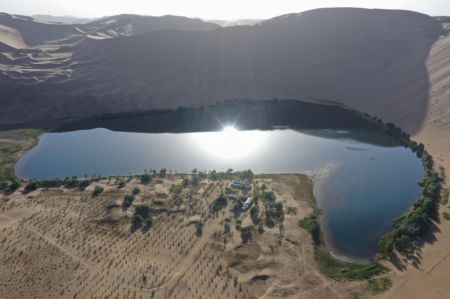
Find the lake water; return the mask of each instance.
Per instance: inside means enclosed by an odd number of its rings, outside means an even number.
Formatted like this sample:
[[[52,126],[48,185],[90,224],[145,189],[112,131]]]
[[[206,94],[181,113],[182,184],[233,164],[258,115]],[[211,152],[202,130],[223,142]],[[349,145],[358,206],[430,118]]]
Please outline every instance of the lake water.
[[[71,176],[98,175],[126,175],[130,173],[141,173],[145,170],[165,168],[172,171],[186,172],[196,168],[200,170],[226,170],[230,168],[237,170],[251,169],[256,173],[324,173],[328,173],[316,185],[315,192],[319,206],[323,212],[321,223],[329,247],[336,256],[359,261],[372,260],[376,253],[378,237],[390,228],[393,219],[407,211],[420,195],[420,188],[417,184],[423,174],[421,162],[410,150],[403,147],[396,140],[377,129],[364,127],[341,130],[314,129],[308,130],[294,130],[290,129],[238,131],[230,128],[217,132],[171,133],[145,133],[119,132],[101,128],[46,134],[41,138],[38,146],[26,153],[16,165],[16,174],[23,178],[38,178],[42,179]]]

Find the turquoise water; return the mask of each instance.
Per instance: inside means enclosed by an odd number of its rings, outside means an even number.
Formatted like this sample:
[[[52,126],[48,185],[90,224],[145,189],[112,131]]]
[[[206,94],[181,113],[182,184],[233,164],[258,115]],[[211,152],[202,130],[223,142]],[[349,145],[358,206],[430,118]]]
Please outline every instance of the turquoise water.
[[[42,179],[71,176],[112,175],[126,175],[130,173],[141,173],[145,170],[166,168],[173,171],[186,172],[196,168],[200,170],[226,170],[230,168],[237,170],[251,169],[256,173],[281,173],[292,172],[321,174],[321,178],[316,185],[315,191],[319,206],[323,212],[321,223],[329,247],[336,256],[361,261],[372,260],[376,253],[377,242],[381,234],[389,230],[392,220],[407,211],[420,195],[420,188],[417,184],[423,174],[421,162],[410,150],[403,147],[393,138],[376,129],[325,130],[321,129],[300,131],[288,129],[261,131],[257,130],[243,131],[228,130],[223,132],[189,133],[145,133],[119,132],[98,128],[94,129],[45,134],[36,147],[24,155],[16,165],[16,174],[23,178],[37,178]]]

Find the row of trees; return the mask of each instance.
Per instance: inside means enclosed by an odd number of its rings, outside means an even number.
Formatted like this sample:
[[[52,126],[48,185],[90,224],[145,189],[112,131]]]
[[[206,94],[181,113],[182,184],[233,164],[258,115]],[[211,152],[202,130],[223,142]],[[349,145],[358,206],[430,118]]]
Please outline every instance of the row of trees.
[[[404,132],[399,128],[389,122],[386,126],[390,134],[397,137],[417,155],[417,157],[421,158],[425,173],[423,178],[418,184],[423,188],[420,199],[416,202],[408,213],[394,221],[392,231],[382,236],[379,242],[379,251],[384,255],[391,254],[394,248],[402,252],[409,250],[417,238],[427,231],[433,218],[436,217],[442,182],[442,179],[434,169],[434,162],[432,157],[425,149],[424,145],[411,140],[408,134]]]

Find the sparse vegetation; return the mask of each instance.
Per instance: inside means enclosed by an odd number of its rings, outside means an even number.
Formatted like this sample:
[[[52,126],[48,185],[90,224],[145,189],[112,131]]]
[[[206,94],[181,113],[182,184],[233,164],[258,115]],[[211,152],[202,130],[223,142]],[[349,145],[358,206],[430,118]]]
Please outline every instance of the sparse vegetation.
[[[14,171],[14,166],[15,162],[19,159],[20,154],[32,147],[37,143],[37,139],[43,132],[42,130],[30,129],[20,129],[16,130],[0,131],[0,138],[4,141],[0,141],[0,182],[11,181],[15,178]]]
[[[49,272],[56,271],[63,278],[67,272],[75,278],[65,280],[67,284],[57,284],[58,296],[82,298],[94,296],[99,297],[124,298],[132,296],[138,298],[152,296],[147,290],[151,288],[155,299],[169,294],[171,298],[198,297],[199,292],[203,292],[202,298],[215,298],[219,292],[228,298],[246,298],[257,297],[244,281],[248,279],[266,280],[269,285],[273,281],[264,275],[253,275],[252,271],[270,269],[274,276],[281,275],[292,265],[297,263],[298,259],[286,254],[286,246],[312,246],[303,233],[299,236],[295,217],[286,217],[284,225],[275,221],[279,229],[263,229],[265,210],[263,194],[249,194],[243,197],[241,191],[236,192],[236,200],[226,198],[222,193],[230,182],[222,179],[201,182],[202,188],[189,184],[178,194],[170,192],[170,186],[186,175],[167,175],[163,182],[159,179],[152,184],[141,185],[139,180],[127,178],[95,178],[95,186],[108,186],[108,192],[94,200],[84,200],[90,192],[69,188],[62,192],[42,188],[24,201],[22,197],[11,197],[12,204],[4,205],[5,215],[13,215],[9,210],[40,210],[35,216],[22,218],[22,222],[11,222],[19,241],[16,246],[11,240],[11,229],[0,231],[0,248],[7,258],[20,253],[26,241],[31,245],[27,247],[27,254],[32,254],[36,249],[46,262],[35,264]],[[254,197],[254,204],[248,213],[241,212],[235,219],[234,211],[226,208],[228,201],[240,202],[248,196]],[[283,182],[286,192],[293,194],[297,185],[288,178],[297,177],[310,188],[313,184],[300,175],[281,175],[276,184]],[[312,247],[304,253],[299,249],[304,265],[315,266]],[[178,276],[180,283],[167,294],[158,287]],[[293,282],[304,292],[313,285],[302,285],[309,273],[293,277]],[[14,269],[16,259],[7,259],[3,266],[8,270]],[[271,201],[280,202],[285,199],[278,193],[269,196]],[[278,242],[279,230],[286,230],[286,242]],[[96,280],[80,271],[80,267],[89,271],[96,271]],[[124,189],[110,188],[117,185],[120,179],[129,183]],[[78,179],[69,177],[67,185],[73,186]],[[268,245],[268,251],[261,251],[260,241]],[[285,205],[297,207],[297,201],[289,200]],[[268,190],[272,190],[271,179],[265,181]],[[45,239],[31,231],[29,227],[43,235]],[[122,199],[123,206],[117,205],[117,199]],[[45,246],[47,239],[55,243]],[[269,205],[277,213],[278,208],[273,205]],[[32,249],[37,244],[45,248]],[[55,250],[54,246],[61,246],[62,250]],[[181,279],[178,273],[186,273]],[[139,193],[134,191],[136,187],[140,189]],[[70,252],[71,258],[64,257]],[[56,220],[62,225],[54,225]],[[10,277],[19,277],[15,273]],[[313,287],[321,288],[320,284]],[[254,219],[258,224],[252,224]],[[63,261],[57,259],[63,257]]]
[[[386,277],[382,277],[384,278],[374,279],[370,279],[368,282],[368,286],[370,291],[373,295],[377,295],[381,293],[385,292],[391,288],[393,284],[391,280],[392,279],[390,279]]]

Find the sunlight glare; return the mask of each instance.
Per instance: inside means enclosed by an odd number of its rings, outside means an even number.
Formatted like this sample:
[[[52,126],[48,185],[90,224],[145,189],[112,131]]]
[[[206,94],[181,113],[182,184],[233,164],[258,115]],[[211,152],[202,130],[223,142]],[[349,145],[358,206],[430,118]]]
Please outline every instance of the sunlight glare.
[[[240,131],[231,126],[226,126],[221,132],[213,132],[199,133],[195,135],[195,139],[200,147],[209,154],[221,158],[226,158],[231,159],[244,157],[256,152],[260,148],[261,148],[266,138],[265,132],[261,131]]]

